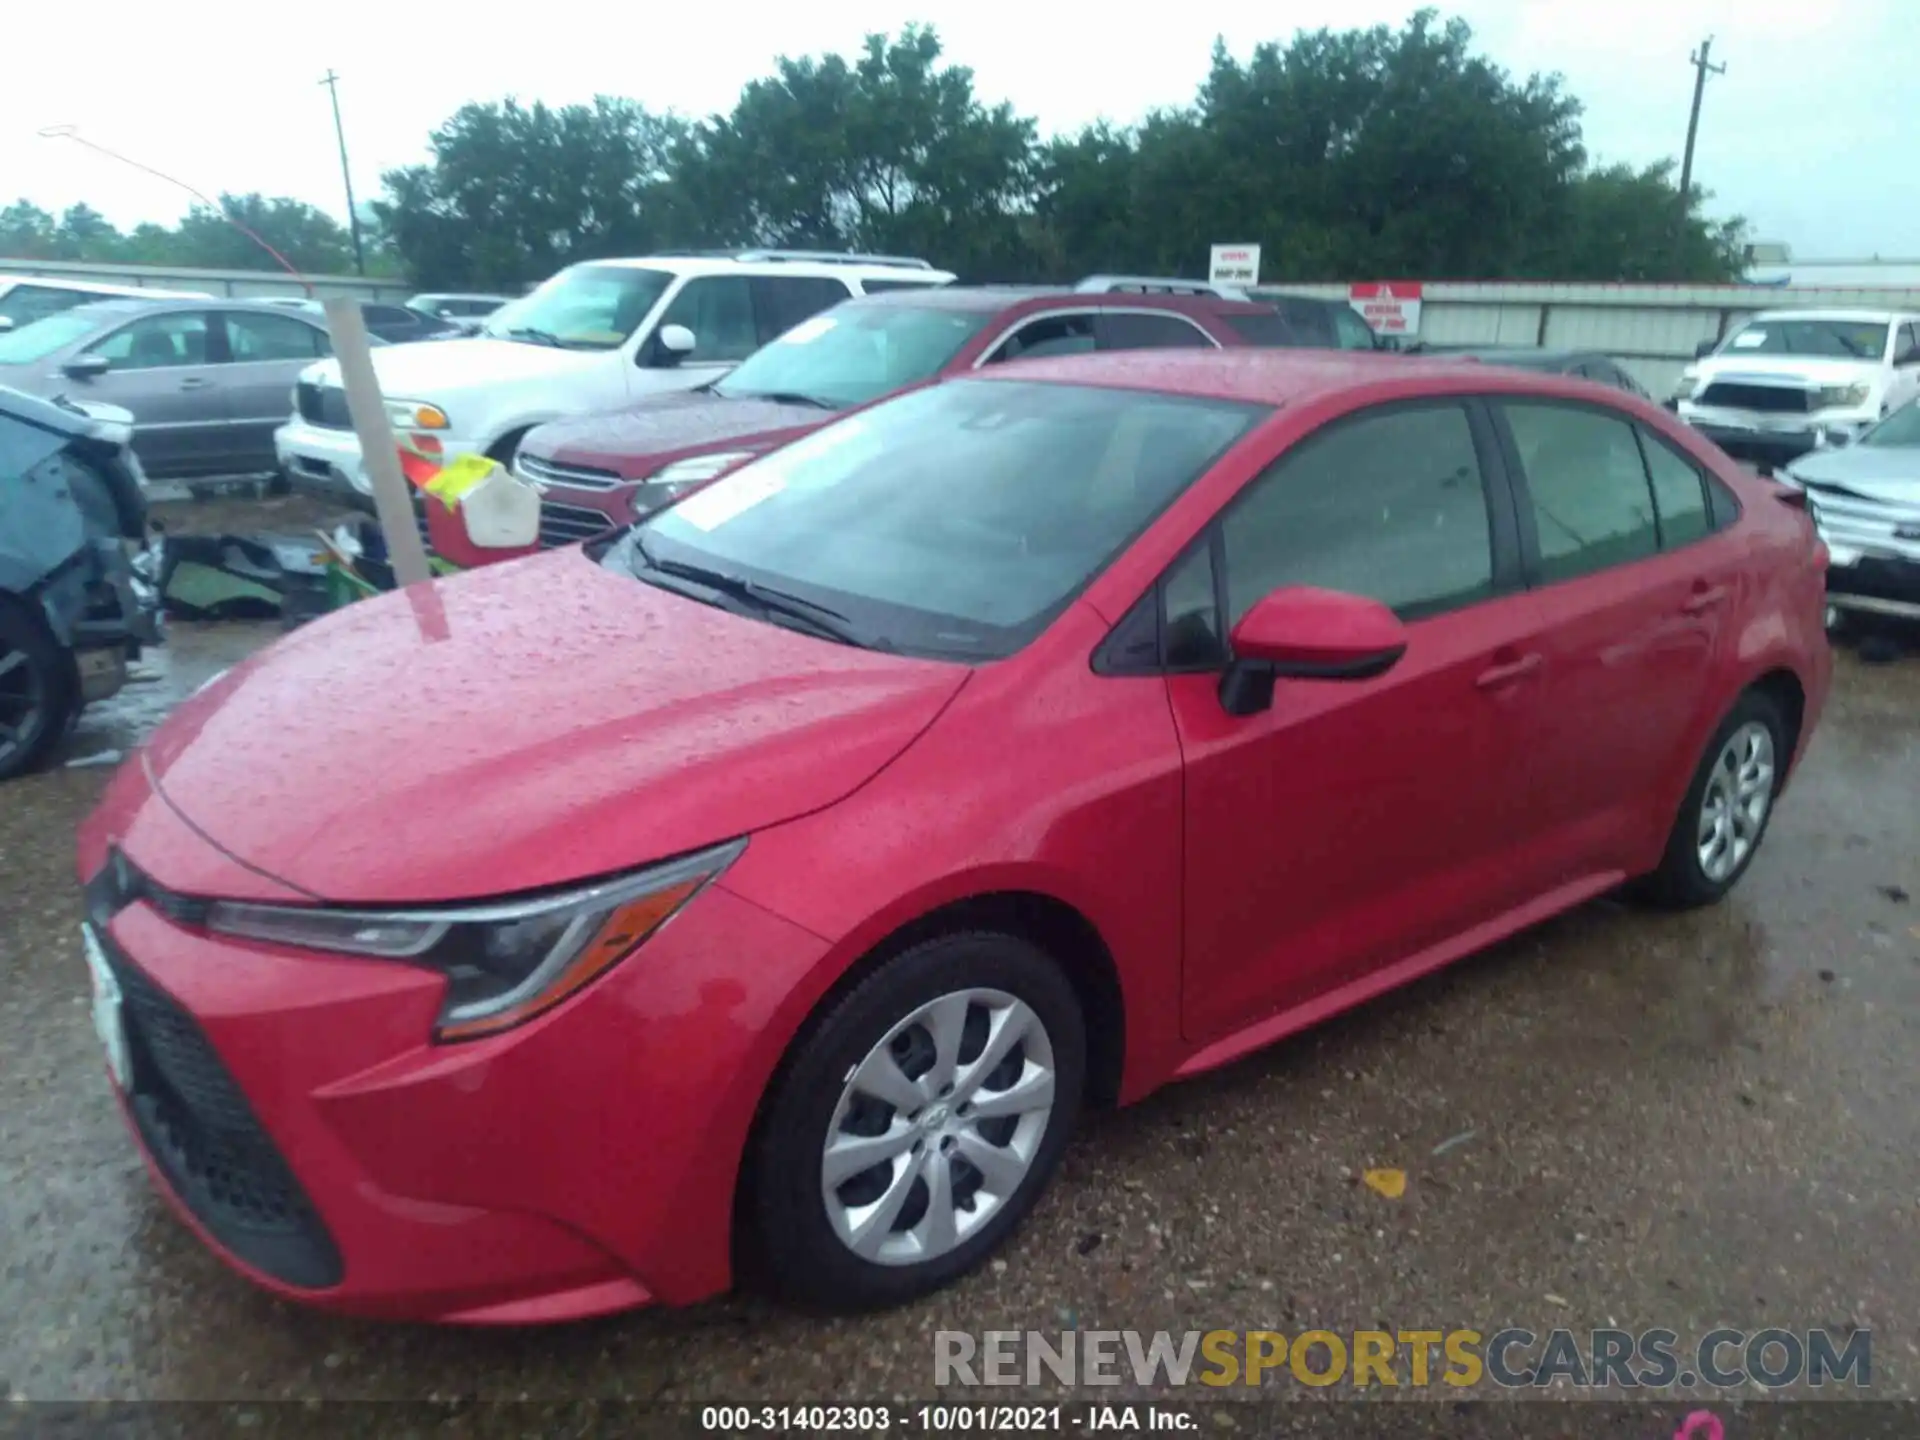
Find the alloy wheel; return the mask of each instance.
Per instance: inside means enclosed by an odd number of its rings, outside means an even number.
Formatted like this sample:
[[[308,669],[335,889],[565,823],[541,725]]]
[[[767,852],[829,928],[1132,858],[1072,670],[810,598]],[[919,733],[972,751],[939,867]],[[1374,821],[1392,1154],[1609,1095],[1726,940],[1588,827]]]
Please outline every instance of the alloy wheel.
[[[8,646],[4,639],[0,639],[0,769],[4,768],[33,737],[38,730],[41,713],[46,703],[44,679],[26,651]]]
[[[1775,776],[1775,757],[1772,733],[1764,723],[1752,719],[1736,729],[1723,746],[1712,767],[1702,798],[1697,834],[1697,854],[1702,873],[1716,885],[1727,881],[1746,861],[1757,844],[1772,802]]]
[[[831,1226],[843,1245],[865,1261],[892,1266],[919,1264],[949,1253],[967,1240],[1014,1196],[1031,1171],[1054,1110],[1056,1073],[1052,1041],[1036,1010],[1013,995],[994,989],[974,988],[947,993],[916,1008],[890,1030],[847,1075],[821,1154],[821,1192]]]

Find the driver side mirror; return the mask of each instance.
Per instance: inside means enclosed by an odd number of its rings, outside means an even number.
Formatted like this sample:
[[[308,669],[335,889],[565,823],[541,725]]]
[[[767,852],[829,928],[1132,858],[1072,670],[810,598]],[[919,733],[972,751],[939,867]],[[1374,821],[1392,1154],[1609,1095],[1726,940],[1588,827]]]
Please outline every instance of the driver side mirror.
[[[1704,359],[1713,353],[1718,342],[1714,340],[1706,340],[1698,343],[1694,352],[1694,359]]]
[[[1366,680],[1385,673],[1404,656],[1409,641],[1404,626],[1390,608],[1375,600],[1341,592],[1299,586],[1278,588],[1256,603],[1233,629],[1230,639],[1233,658],[1221,680],[1220,701],[1230,715],[1252,715],[1271,706],[1275,679]]]
[[[111,367],[111,361],[105,356],[95,353],[91,353],[74,357],[61,366],[62,373],[70,378],[78,380],[90,380],[106,373]]]
[[[15,323],[11,317],[0,316],[0,334],[7,333],[13,329]]]
[[[693,354],[697,345],[696,335],[689,328],[678,324],[665,324],[657,331],[653,343],[653,365],[658,368],[673,368]]]

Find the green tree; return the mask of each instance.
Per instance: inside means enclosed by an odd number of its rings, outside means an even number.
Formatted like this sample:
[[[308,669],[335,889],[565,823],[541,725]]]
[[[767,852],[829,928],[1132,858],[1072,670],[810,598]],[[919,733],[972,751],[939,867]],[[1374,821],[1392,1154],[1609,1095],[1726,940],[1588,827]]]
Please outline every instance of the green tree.
[[[69,207],[63,214],[53,235],[53,252],[50,258],[71,261],[105,261],[119,258],[121,238],[116,228],[97,211],[83,202]]]
[[[1528,268],[1536,274],[1592,280],[1715,283],[1736,279],[1743,269],[1747,227],[1741,217],[1713,222],[1702,213],[1706,196],[1696,187],[1683,209],[1673,177],[1674,161],[1665,160],[1638,170],[1624,164],[1592,169],[1576,179],[1556,230],[1542,237],[1541,249]]]
[[[51,259],[54,253],[57,223],[50,213],[22,199],[0,211],[0,257],[23,259]]]
[[[386,195],[375,207],[382,230],[418,284],[508,286],[541,279],[574,261],[643,252],[671,239],[673,207],[668,161],[686,132],[683,121],[654,114],[632,101],[599,96],[591,105],[525,106],[514,100],[464,106],[431,135],[431,161],[385,174]]]
[[[345,228],[325,212],[298,200],[266,197],[256,192],[242,195],[221,194],[218,209],[196,204],[183,218],[173,236],[173,263],[204,268],[258,270],[280,269],[279,263],[252,235],[280,254],[295,270],[307,274],[338,274],[352,271],[352,244]]]

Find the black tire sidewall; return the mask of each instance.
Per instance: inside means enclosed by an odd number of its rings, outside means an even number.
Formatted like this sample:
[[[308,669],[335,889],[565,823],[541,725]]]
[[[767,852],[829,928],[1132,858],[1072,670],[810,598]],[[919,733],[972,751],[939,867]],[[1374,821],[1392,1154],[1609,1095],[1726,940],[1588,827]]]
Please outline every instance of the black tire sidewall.
[[[11,596],[0,595],[0,637],[6,650],[24,652],[28,662],[39,674],[43,703],[34,729],[23,738],[24,744],[0,761],[0,782],[31,771],[43,763],[49,751],[62,739],[75,715],[75,677],[71,658],[63,651],[40,618]]]
[[[1052,1177],[1070,1137],[1084,1087],[1086,1047],[1083,1016],[1072,985],[1049,955],[1021,938],[976,931],[929,940],[894,957],[839,1000],[801,1042],[776,1085],[755,1150],[753,1211],[760,1263],[775,1288],[798,1302],[829,1310],[865,1310],[900,1304],[939,1288],[985,1261],[1023,1220]],[[826,1135],[848,1074],[893,1026],[921,1005],[947,992],[992,987],[1030,1004],[1046,1028],[1055,1060],[1055,1100],[1048,1126],[1024,1183],[975,1236],[945,1255],[919,1265],[887,1266],[863,1260],[847,1249],[833,1229],[820,1192],[820,1162]]]
[[[1717,902],[1737,884],[1756,858],[1771,826],[1781,781],[1791,758],[1786,749],[1786,726],[1778,706],[1764,694],[1752,690],[1743,695],[1713,734],[1701,758],[1679,814],[1656,882],[1667,899],[1683,905],[1703,905]],[[1748,853],[1724,880],[1712,880],[1702,869],[1697,851],[1700,810],[1713,768],[1735,731],[1756,720],[1767,726],[1773,746],[1775,773],[1774,792],[1759,830]]]

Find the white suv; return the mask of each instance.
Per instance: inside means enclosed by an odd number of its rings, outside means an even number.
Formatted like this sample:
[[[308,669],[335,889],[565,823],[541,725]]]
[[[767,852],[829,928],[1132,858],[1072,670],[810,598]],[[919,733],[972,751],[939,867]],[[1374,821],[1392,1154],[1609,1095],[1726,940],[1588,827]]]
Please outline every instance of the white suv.
[[[777,250],[682,252],[576,264],[491,314],[476,337],[380,347],[371,358],[399,442],[443,460],[477,452],[510,463],[522,435],[535,425],[565,417],[618,409],[643,397],[703,385],[791,326],[853,295],[950,284],[955,277],[918,259]],[[372,494],[335,360],[325,360],[302,372],[293,395],[294,417],[274,434],[279,463],[296,488],[350,501]]]
[[[1811,450],[1836,430],[1851,436],[1920,395],[1920,312],[1794,309],[1755,314],[1684,370],[1675,395],[1679,416],[1737,458],[1778,467]]]

